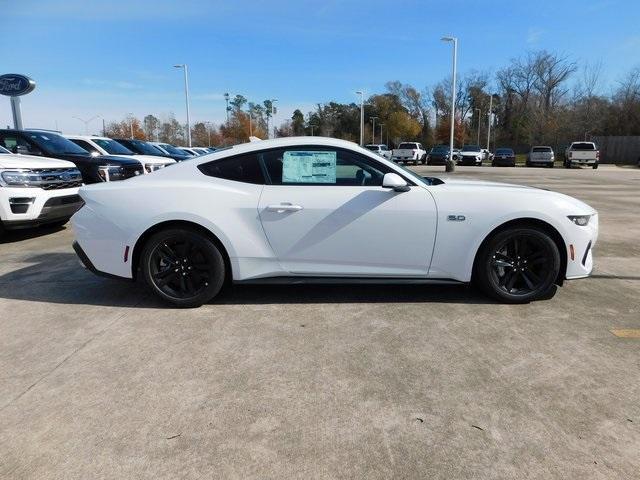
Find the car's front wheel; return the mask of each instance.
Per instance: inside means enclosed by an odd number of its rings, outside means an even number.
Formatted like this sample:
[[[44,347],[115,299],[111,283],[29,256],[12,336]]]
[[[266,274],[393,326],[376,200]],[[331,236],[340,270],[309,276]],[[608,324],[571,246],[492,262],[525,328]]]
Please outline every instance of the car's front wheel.
[[[153,291],[164,300],[180,307],[197,307],[209,301],[218,294],[223,285],[225,277],[225,264],[221,252],[209,238],[198,231],[190,229],[172,228],[155,233],[145,244],[141,257],[141,267],[144,278]]]
[[[551,237],[542,230],[531,227],[514,227],[499,232],[490,238],[479,251],[475,265],[475,280],[479,287],[487,294],[505,303],[523,303],[542,298],[550,298],[555,290],[555,282],[561,267],[560,253],[557,246]]]

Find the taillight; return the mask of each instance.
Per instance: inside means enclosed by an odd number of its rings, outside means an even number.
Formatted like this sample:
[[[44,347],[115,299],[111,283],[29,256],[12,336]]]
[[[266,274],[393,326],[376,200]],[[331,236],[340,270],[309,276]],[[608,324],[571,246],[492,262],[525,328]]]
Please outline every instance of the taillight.
[[[596,160],[599,160],[599,153],[600,155],[599,151],[596,151]]]

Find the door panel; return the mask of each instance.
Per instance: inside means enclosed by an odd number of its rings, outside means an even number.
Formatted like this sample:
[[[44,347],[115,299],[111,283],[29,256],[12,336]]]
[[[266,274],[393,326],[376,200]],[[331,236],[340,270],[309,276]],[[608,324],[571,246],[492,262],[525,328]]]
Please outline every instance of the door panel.
[[[266,185],[259,202],[260,218],[269,242],[284,269],[293,274],[339,276],[426,276],[431,259],[436,230],[436,212],[434,200],[428,191],[415,185],[409,192],[398,192],[377,186],[299,185]]]

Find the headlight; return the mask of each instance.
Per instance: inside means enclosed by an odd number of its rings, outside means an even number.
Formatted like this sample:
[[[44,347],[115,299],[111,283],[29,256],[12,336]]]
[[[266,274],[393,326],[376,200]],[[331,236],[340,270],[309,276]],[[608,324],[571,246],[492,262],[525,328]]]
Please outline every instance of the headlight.
[[[570,215],[572,216],[568,216],[569,220],[570,220],[575,224],[579,226],[587,226],[589,222],[592,215]]]
[[[37,182],[40,180],[40,176],[28,169],[21,169],[17,170],[5,170],[0,173],[0,186],[36,187],[38,185],[32,185],[33,182]]]
[[[145,167],[145,171],[148,173],[150,173],[163,168],[166,166],[163,164],[146,164]]]
[[[120,180],[124,179],[124,171],[122,167],[118,166],[100,166],[98,172],[101,179],[106,182]]]

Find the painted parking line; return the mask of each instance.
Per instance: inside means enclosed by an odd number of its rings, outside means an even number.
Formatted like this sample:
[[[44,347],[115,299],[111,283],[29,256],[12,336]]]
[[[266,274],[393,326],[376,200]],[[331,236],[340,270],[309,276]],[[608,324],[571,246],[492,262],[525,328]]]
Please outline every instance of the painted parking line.
[[[611,333],[618,337],[625,338],[636,338],[640,339],[640,329],[613,329],[612,328]]]

